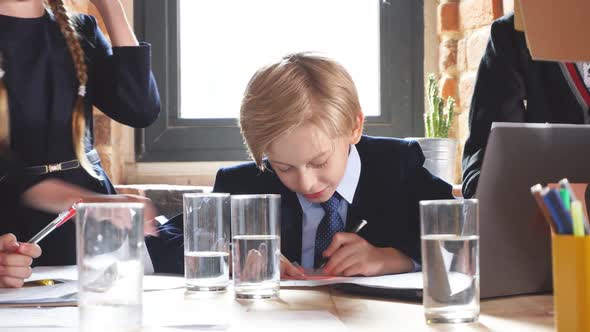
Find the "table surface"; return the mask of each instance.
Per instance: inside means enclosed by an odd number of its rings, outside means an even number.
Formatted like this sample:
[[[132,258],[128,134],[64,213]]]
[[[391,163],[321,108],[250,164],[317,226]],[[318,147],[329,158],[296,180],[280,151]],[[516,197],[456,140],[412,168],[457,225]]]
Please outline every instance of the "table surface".
[[[428,331],[554,331],[553,299],[552,295],[541,295],[519,296],[481,301],[481,314],[478,323],[427,325],[425,321],[421,303],[357,295],[348,293],[326,286],[310,288],[297,287],[281,288],[279,298],[272,300],[235,300],[231,286],[226,292],[197,294],[186,296],[184,288],[145,291],[143,298],[143,332],[162,331],[170,332],[188,331],[295,331],[299,332],[322,331],[409,331],[413,332]],[[77,307],[55,309],[39,308],[0,309],[0,315],[4,328],[0,327],[0,331],[22,332],[39,331],[34,318],[53,316],[41,330],[54,332],[77,331],[71,322],[76,322]],[[167,288],[183,286],[183,279],[166,277],[157,284],[167,284]],[[18,325],[28,321],[27,327],[17,328],[11,324]]]
[[[236,301],[231,290],[224,293],[206,296],[198,295],[188,299],[181,289],[144,293],[144,307],[155,305],[162,306],[162,312],[182,306],[186,310],[210,317],[230,317],[231,330],[259,330],[259,327],[276,328],[280,327],[300,331],[325,331],[321,326],[326,321],[314,320],[313,312],[329,312],[351,331],[522,331],[554,331],[553,299],[552,295],[540,295],[522,296],[485,300],[481,302],[481,314],[478,323],[462,324],[444,324],[430,325],[426,324],[421,303],[353,295],[326,286],[315,288],[281,288],[279,300]],[[307,312],[312,315],[297,315]]]

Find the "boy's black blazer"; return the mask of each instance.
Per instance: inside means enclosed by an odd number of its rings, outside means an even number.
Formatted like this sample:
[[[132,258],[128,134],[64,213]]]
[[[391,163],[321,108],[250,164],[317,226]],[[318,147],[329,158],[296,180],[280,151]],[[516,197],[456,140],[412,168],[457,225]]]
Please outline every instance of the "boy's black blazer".
[[[346,227],[348,232],[363,219],[369,223],[359,234],[375,246],[397,248],[417,262],[421,262],[420,251],[419,200],[452,199],[451,186],[428,172],[423,166],[424,156],[417,142],[390,138],[382,138],[363,136],[356,146],[361,160],[361,173],[352,204],[348,208]],[[301,261],[302,211],[296,194],[284,186],[269,166],[269,170],[261,172],[254,163],[247,163],[236,166],[220,169],[216,178],[214,191],[235,194],[251,194],[272,193],[281,195],[281,252],[292,261]],[[158,238],[148,239],[148,248],[156,271],[178,273],[182,271],[182,216],[170,221]]]

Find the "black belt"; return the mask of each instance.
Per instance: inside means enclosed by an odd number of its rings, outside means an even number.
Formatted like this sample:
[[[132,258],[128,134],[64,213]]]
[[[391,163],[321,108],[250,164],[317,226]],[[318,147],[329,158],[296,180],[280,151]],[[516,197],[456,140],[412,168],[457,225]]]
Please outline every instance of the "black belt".
[[[81,167],[79,160],[71,160],[64,162],[46,165],[38,166],[26,167],[25,170],[28,174],[33,175],[40,175],[79,168]],[[88,159],[92,164],[96,164],[100,162],[100,157],[95,149],[94,149],[86,153]]]

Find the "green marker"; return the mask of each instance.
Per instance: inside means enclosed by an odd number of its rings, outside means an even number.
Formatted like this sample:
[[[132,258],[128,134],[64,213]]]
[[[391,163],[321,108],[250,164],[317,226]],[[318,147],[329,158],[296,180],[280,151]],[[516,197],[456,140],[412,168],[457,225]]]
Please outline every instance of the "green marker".
[[[569,213],[571,210],[571,202],[570,191],[566,188],[560,188],[559,190],[561,198],[565,208]]]

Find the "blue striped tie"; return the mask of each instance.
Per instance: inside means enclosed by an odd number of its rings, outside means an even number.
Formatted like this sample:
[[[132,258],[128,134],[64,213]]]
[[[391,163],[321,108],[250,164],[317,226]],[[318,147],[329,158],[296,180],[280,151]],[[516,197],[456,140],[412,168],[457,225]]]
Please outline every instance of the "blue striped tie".
[[[323,259],[322,253],[326,250],[332,241],[333,236],[338,232],[344,231],[344,223],[338,211],[339,209],[342,198],[336,191],[329,200],[321,204],[321,205],[325,212],[325,214],[320,223],[317,229],[315,243],[314,264],[314,268],[319,268],[322,263]]]

